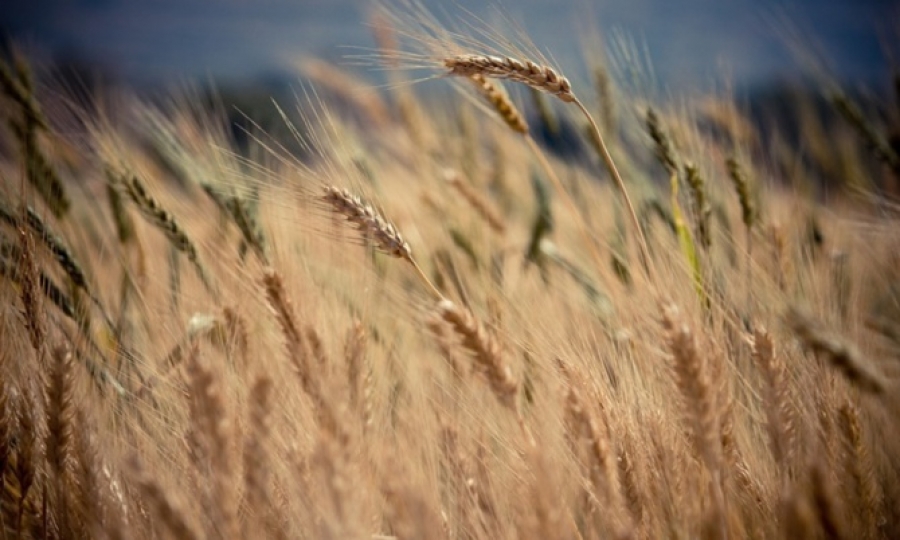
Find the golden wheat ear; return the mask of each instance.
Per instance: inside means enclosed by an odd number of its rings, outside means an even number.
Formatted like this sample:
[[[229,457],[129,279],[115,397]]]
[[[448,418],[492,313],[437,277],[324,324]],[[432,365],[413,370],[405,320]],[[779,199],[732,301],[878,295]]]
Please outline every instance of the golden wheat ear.
[[[411,248],[394,225],[385,219],[373,207],[366,203],[358,196],[351,193],[347,190],[333,186],[325,186],[322,200],[329,204],[334,212],[345,217],[347,221],[354,225],[366,240],[370,241],[381,251],[393,257],[411,260],[412,256]]]
[[[488,55],[466,54],[444,58],[444,66],[450,70],[450,75],[470,77],[474,75],[481,75],[494,78],[507,79],[525,84],[540,91],[554,95],[565,102],[575,102],[576,98],[572,90],[570,82],[564,77],[548,66],[540,65],[528,60],[522,61],[509,57],[503,57]]]
[[[506,125],[513,131],[524,135],[529,132],[529,127],[523,116],[518,110],[512,102],[509,97],[499,86],[494,84],[482,74],[478,73],[469,76],[468,78],[485,98],[489,102]]]
[[[413,256],[411,248],[401,235],[400,231],[379,212],[360,197],[343,188],[329,185],[324,187],[324,192],[320,197],[335,214],[342,216],[360,232],[366,241],[370,242],[379,250],[390,256],[406,260],[414,269],[421,280],[436,297],[440,299],[444,296],[426,276]]]

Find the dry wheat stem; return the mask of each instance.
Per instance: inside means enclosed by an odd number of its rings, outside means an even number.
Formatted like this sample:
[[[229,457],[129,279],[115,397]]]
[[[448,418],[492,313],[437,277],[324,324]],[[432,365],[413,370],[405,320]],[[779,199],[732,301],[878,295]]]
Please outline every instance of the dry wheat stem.
[[[649,249],[634,207],[624,182],[613,159],[598,127],[592,116],[584,105],[576,97],[573,101],[587,119],[593,132],[605,164],[614,180],[626,203],[635,233],[638,238],[642,265],[651,284],[658,287],[655,269],[649,254]]]

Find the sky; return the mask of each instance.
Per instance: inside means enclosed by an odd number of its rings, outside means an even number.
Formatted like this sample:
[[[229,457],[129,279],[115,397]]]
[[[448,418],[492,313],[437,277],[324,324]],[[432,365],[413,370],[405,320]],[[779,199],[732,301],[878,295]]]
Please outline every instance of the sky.
[[[136,83],[158,83],[210,77],[237,80],[286,72],[299,56],[314,55],[337,60],[352,52],[347,47],[373,47],[373,38],[366,24],[372,3],[366,0],[5,0],[0,15],[0,31],[28,49],[98,63],[124,79]],[[779,30],[787,20],[813,38],[835,73],[845,80],[867,81],[885,77],[890,63],[884,51],[900,49],[900,9],[888,0],[506,0],[502,9],[523,24],[536,44],[555,58],[579,58],[584,30],[594,26],[606,40],[615,35],[624,35],[647,48],[656,76],[667,84],[688,86],[726,74],[738,84],[753,84],[790,76],[798,70]],[[490,20],[492,11],[484,7],[484,2],[464,0],[455,3],[422,0],[430,9],[462,14],[465,9]]]

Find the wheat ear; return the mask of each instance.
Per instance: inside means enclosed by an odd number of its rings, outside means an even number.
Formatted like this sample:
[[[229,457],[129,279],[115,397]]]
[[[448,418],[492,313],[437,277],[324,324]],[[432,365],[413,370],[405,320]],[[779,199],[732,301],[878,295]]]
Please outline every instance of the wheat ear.
[[[816,355],[822,355],[829,360],[831,364],[842,372],[848,379],[862,390],[877,394],[884,394],[888,383],[880,372],[865,359],[855,345],[835,335],[831,334],[817,322],[807,315],[792,307],[787,314],[787,323],[805,346]]]
[[[877,538],[877,525],[882,513],[882,501],[878,482],[878,478],[862,429],[859,409],[849,401],[840,406],[841,425],[847,449],[846,458],[846,467],[853,480],[856,497],[852,500],[856,504],[855,511],[860,511],[865,531],[865,538]]]
[[[274,312],[285,339],[288,356],[300,380],[301,387],[313,403],[314,411],[322,428],[331,434],[343,438],[345,435],[334,410],[327,398],[322,379],[315,376],[314,369],[310,358],[311,354],[310,345],[301,333],[294,310],[285,290],[281,275],[273,269],[268,269],[264,275],[263,282],[269,304]]]
[[[462,345],[471,352],[476,364],[486,376],[493,392],[500,402],[515,412],[517,421],[527,441],[532,448],[536,447],[536,442],[522,415],[515,399],[521,386],[503,356],[500,345],[477,318],[469,311],[458,306],[450,300],[444,299],[438,305],[438,315],[453,327],[454,331],[462,338]]]
[[[164,233],[166,237],[174,248],[187,256],[188,260],[193,264],[205,288],[212,294],[216,294],[216,289],[200,259],[199,254],[194,244],[172,214],[163,208],[159,202],[149,194],[143,183],[135,176],[118,176],[111,173],[107,175],[114,187],[123,189],[138,209],[142,216],[152,225]]]
[[[788,479],[787,471],[792,459],[795,436],[795,427],[791,408],[789,390],[789,382],[784,364],[776,353],[773,341],[768,332],[762,328],[757,328],[754,333],[752,341],[752,354],[754,359],[759,365],[763,373],[766,383],[766,389],[764,393],[765,410],[767,418],[767,427],[773,454],[776,461],[781,467],[784,480]]]
[[[618,519],[626,515],[617,462],[617,456],[611,436],[611,429],[607,422],[589,410],[588,403],[578,389],[584,386],[583,378],[571,372],[570,368],[558,360],[559,365],[564,376],[568,387],[566,399],[566,412],[570,433],[574,444],[586,450],[590,461],[588,465],[590,479],[599,499],[598,506],[606,510],[610,518]],[[626,523],[619,523],[618,527],[624,527]]]
[[[704,180],[699,171],[698,167],[693,163],[688,162],[684,166],[685,178],[691,190],[693,201],[693,208],[695,217],[697,224],[697,230],[701,244],[705,249],[709,249],[711,245],[710,218],[712,210],[709,204]]]
[[[403,238],[398,229],[370,205],[363,201],[362,198],[346,189],[333,186],[325,186],[322,198],[330,207],[333,212],[344,217],[346,221],[354,225],[367,241],[371,242],[381,251],[393,257],[403,259],[413,266],[419,277],[437,298],[442,299],[443,295],[432,283],[424,273],[414,258],[410,246]]]
[[[270,441],[271,428],[270,424],[271,398],[273,383],[269,376],[259,376],[250,389],[248,418],[250,434],[245,438],[243,458],[244,474],[244,485],[246,505],[251,511],[262,513],[268,517],[273,509],[269,484],[270,474],[266,446]],[[243,523],[243,538],[251,538],[250,530],[255,524],[248,520]]]
[[[450,75],[462,76],[483,75],[487,77],[505,79],[525,84],[539,90],[556,96],[564,102],[572,102],[576,101],[569,81],[550,67],[537,64],[529,60],[521,61],[513,58],[488,55],[465,54],[446,58],[443,63],[450,71]]]
[[[690,328],[682,321],[678,308],[672,304],[662,306],[662,324],[665,331],[665,340],[675,360],[676,381],[686,405],[697,451],[704,462],[711,476],[710,483],[711,490],[716,507],[715,514],[719,520],[721,538],[728,538],[725,503],[721,480],[721,419],[715,403],[713,384],[711,380],[709,366],[704,362]]]
[[[6,471],[13,448],[13,424],[14,420],[12,408],[12,403],[10,399],[11,389],[7,384],[5,380],[0,383],[0,479],[5,478]]]
[[[69,465],[72,457],[73,421],[73,366],[70,352],[62,347],[56,347],[52,353],[54,362],[46,388],[48,406],[46,412],[47,431],[45,439],[46,457],[55,480],[57,501],[60,509],[61,527],[70,528],[72,524],[68,522],[68,507],[71,496],[66,488]]]
[[[34,242],[31,233],[22,228],[18,228],[21,246],[20,250],[21,286],[21,291],[20,295],[23,307],[23,321],[33,347],[36,353],[40,356],[46,334],[46,327],[39,292],[39,270],[35,261]]]
[[[129,466],[137,488],[144,502],[149,508],[152,514],[174,537],[186,540],[199,539],[203,537],[196,529],[181,501],[173,497],[171,491],[163,488],[150,472],[145,470],[141,461],[136,456],[131,459]]]
[[[57,262],[76,288],[83,290],[101,313],[110,328],[114,326],[100,301],[93,293],[83,270],[62,238],[58,236],[48,227],[40,216],[33,208],[25,206],[25,220],[17,218],[15,214],[0,203],[0,219],[14,227],[18,227],[23,222],[40,240],[43,245],[50,251]],[[71,306],[71,302],[67,302],[68,309],[62,308],[65,313],[75,319],[74,307]],[[61,299],[65,296],[59,290],[60,295],[54,295],[54,302],[60,305],[55,299]],[[45,278],[42,273],[41,280],[43,286]],[[53,285],[49,283],[51,290]],[[45,288],[46,293],[49,288]]]
[[[515,398],[519,390],[519,384],[502,355],[501,347],[472,313],[449,300],[442,300],[438,306],[438,313],[442,319],[451,325],[456,333],[463,338],[462,346],[470,351],[479,368],[486,374],[489,384],[500,402],[515,410]]]
[[[485,97],[508,127],[515,132],[525,134],[529,132],[529,127],[523,116],[514,105],[507,94],[498,86],[494,84],[483,75],[479,73],[475,73],[468,77],[481,94]]]

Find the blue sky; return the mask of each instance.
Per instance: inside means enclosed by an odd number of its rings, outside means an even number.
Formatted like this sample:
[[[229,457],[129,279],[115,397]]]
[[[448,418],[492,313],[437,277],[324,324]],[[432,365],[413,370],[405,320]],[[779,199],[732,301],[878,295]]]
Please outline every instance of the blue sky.
[[[371,3],[365,0],[156,0],[142,2],[123,0],[5,0],[0,24],[17,42],[49,52],[60,50],[103,63],[131,81],[159,82],[210,75],[237,79],[286,70],[292,59],[308,53],[338,59],[348,51],[340,46],[372,46],[372,37],[365,24]],[[786,16],[816,38],[835,71],[844,78],[870,80],[887,73],[883,42],[900,43],[900,11],[888,0],[797,0],[792,2],[760,0],[611,0],[593,1],[507,0],[504,9],[522,22],[535,42],[558,58],[572,58],[579,48],[580,29],[593,24],[607,37],[614,29],[648,45],[656,73],[666,82],[675,85],[711,79],[716,73],[729,72],[738,83],[754,83],[795,72],[797,67],[770,21]],[[480,15],[490,16],[481,1],[463,0],[458,3]],[[451,2],[424,1],[427,6],[452,12],[457,9]]]

